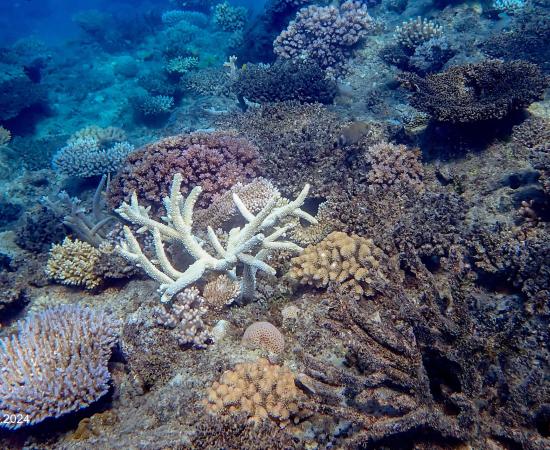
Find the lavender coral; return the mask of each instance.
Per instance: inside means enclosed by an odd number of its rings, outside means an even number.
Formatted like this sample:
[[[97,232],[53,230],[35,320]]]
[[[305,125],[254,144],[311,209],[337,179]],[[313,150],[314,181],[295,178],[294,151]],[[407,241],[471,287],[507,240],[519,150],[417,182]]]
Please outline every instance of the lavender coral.
[[[10,428],[19,428],[23,426],[36,424],[48,418],[56,418],[73,411],[86,407],[108,392],[110,376],[107,366],[111,354],[111,350],[117,339],[117,322],[102,312],[72,305],[52,308],[30,317],[20,324],[18,334],[0,339],[0,412],[2,416],[21,415],[22,421],[13,423],[2,422],[2,426]]]
[[[129,200],[133,190],[143,199],[154,206],[160,206],[160,199],[168,193],[171,180],[176,173],[183,174],[182,193],[186,194],[195,186],[201,184],[204,193],[199,202],[199,206],[208,206],[213,198],[232,187],[235,183],[247,181],[255,176],[258,170],[258,149],[248,141],[230,133],[214,132],[172,136],[146,146],[130,155],[124,167],[110,185],[109,202],[112,206],[118,206],[122,200]]]
[[[310,6],[299,11],[296,18],[276,39],[274,43],[274,50],[277,55],[283,58],[300,60],[309,59],[314,60],[322,68],[336,77],[343,74],[346,61],[351,57],[354,48],[369,32],[373,27],[373,21],[363,3],[356,1],[345,1],[340,7],[332,6],[322,7]]]

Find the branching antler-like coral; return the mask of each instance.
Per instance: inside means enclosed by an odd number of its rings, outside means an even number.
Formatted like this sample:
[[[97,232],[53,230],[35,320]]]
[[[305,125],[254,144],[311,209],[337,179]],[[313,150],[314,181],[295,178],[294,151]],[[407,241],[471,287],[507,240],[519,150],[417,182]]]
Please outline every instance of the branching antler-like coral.
[[[124,257],[142,267],[149,276],[160,283],[161,301],[166,302],[183,289],[201,278],[206,271],[218,271],[227,273],[230,277],[235,278],[237,265],[241,263],[243,267],[241,283],[241,300],[246,301],[253,300],[255,288],[255,277],[258,270],[274,275],[276,270],[264,261],[272,250],[302,251],[301,247],[291,241],[278,241],[292,225],[277,226],[285,217],[296,216],[314,224],[316,219],[301,209],[309,190],[310,185],[306,184],[296,199],[282,206],[276,206],[279,199],[278,195],[273,196],[263,209],[256,216],[250,212],[235,192],[232,198],[238,210],[247,222],[242,228],[236,227],[229,232],[229,237],[224,248],[212,228],[208,226],[208,238],[217,255],[210,255],[203,247],[201,240],[192,234],[194,206],[202,190],[201,186],[194,187],[185,200],[181,193],[182,175],[178,173],[174,176],[169,196],[164,198],[164,206],[167,212],[166,225],[149,217],[148,209],[139,205],[136,193],[132,195],[130,204],[124,202],[116,211],[125,219],[141,227],[137,232],[149,231],[153,236],[156,260],[151,260],[145,256],[136,238],[128,226],[124,228],[126,241],[119,247],[119,251]],[[186,250],[196,261],[183,272],[177,270],[170,262],[165,251],[164,242],[177,242],[182,244]]]

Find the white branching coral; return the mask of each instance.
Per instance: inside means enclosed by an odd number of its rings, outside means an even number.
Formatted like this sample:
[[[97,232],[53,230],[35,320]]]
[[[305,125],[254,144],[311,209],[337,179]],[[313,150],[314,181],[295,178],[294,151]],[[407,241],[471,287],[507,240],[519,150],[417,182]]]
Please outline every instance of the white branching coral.
[[[212,228],[208,227],[208,240],[217,255],[210,255],[192,231],[194,206],[202,190],[200,186],[194,187],[185,200],[180,191],[183,176],[178,173],[174,177],[169,196],[164,198],[164,205],[167,212],[164,224],[149,217],[148,209],[139,205],[136,193],[132,195],[130,205],[125,202],[116,210],[124,219],[140,226],[139,233],[148,230],[153,236],[156,259],[152,260],[145,256],[135,236],[127,225],[124,230],[126,240],[119,248],[120,254],[144,269],[149,276],[160,283],[161,301],[167,302],[176,294],[199,279],[208,271],[223,272],[235,280],[237,266],[242,264],[241,299],[248,302],[254,298],[256,273],[258,269],[274,276],[276,270],[264,261],[274,249],[299,252],[303,249],[293,242],[280,240],[292,225],[277,226],[285,217],[292,216],[301,218],[311,223],[316,223],[316,219],[301,209],[309,190],[310,185],[306,184],[297,198],[282,206],[277,206],[280,196],[274,195],[261,211],[254,215],[244,204],[237,194],[233,192],[233,200],[237,208],[247,223],[242,227],[236,227],[230,230],[225,249]],[[195,260],[185,271],[181,272],[172,265],[167,256],[164,246],[165,242],[179,242]]]

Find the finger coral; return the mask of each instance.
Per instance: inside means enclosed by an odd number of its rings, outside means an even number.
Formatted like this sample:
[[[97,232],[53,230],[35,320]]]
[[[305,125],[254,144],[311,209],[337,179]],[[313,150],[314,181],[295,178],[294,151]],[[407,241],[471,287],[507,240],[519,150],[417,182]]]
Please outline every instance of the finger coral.
[[[111,354],[111,350],[117,339],[117,323],[104,313],[73,305],[52,308],[30,317],[20,324],[18,333],[0,340],[0,411],[2,417],[20,414],[24,419],[19,423],[7,423],[3,421],[1,426],[12,428],[36,424],[48,418],[56,418],[73,411],[86,407],[108,392],[110,376],[107,365]]]
[[[67,237],[62,244],[57,244],[53,245],[50,251],[46,269],[46,273],[48,277],[65,285],[78,286],[82,286],[87,289],[93,289],[99,286],[102,280],[94,270],[100,259],[101,252],[90,244],[77,240],[74,241]]]
[[[404,47],[410,49],[414,49],[424,43],[434,38],[440,37],[442,34],[442,27],[429,20],[418,17],[418,18],[409,20],[405,22],[400,26],[396,27],[395,33],[395,37],[399,44]]]
[[[354,235],[348,235],[342,232],[332,232],[318,244],[309,246],[298,256],[292,259],[292,266],[288,275],[304,284],[313,285],[317,287],[326,287],[330,285],[339,290],[352,293],[359,296],[364,295],[369,296],[374,294],[374,284],[384,280],[380,261],[384,255],[382,250],[375,245],[372,240]]]
[[[133,192],[157,210],[163,197],[168,194],[171,180],[176,173],[182,173],[182,194],[188,194],[193,187],[200,185],[204,192],[197,205],[205,208],[218,195],[229,189],[238,182],[248,181],[258,173],[258,149],[248,141],[230,133],[214,132],[212,133],[196,133],[169,137],[145,146],[130,155],[121,171],[112,181],[108,195],[109,204],[116,207],[124,200],[128,200]]]
[[[410,101],[412,106],[428,114],[434,119],[441,122],[468,123],[493,119],[502,119],[512,112],[526,107],[542,97],[548,82],[536,65],[522,61],[503,62],[498,60],[487,60],[479,63],[455,66],[444,72],[430,75],[424,78],[410,73],[402,76],[404,86],[414,91]]]
[[[245,414],[249,421],[258,423],[268,419],[278,422],[282,426],[286,426],[291,418],[299,413],[298,402],[301,397],[301,393],[295,385],[294,380],[294,374],[287,368],[274,364],[270,364],[268,360],[261,358],[256,362],[237,364],[233,370],[226,371],[218,382],[214,382],[207,392],[207,397],[203,402],[207,410],[212,413],[224,415],[239,413]]]
[[[295,20],[274,40],[274,50],[277,55],[285,59],[305,60],[310,59],[316,62],[320,67],[336,77],[341,76],[344,72],[346,61],[351,57],[354,48],[369,32],[373,26],[373,22],[364,4],[357,1],[346,1],[338,7],[334,6],[321,7],[317,6],[310,6],[299,11]]]

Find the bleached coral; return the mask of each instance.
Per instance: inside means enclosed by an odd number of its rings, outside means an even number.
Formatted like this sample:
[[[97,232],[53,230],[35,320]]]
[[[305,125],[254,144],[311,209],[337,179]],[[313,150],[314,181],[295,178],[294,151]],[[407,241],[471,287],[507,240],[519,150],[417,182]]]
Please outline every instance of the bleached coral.
[[[268,360],[262,358],[255,362],[237,364],[233,370],[225,371],[218,383],[214,382],[207,392],[207,398],[202,402],[210,413],[225,415],[239,413],[245,414],[249,421],[258,423],[270,419],[284,426],[289,423],[290,419],[300,413],[298,404],[302,397],[302,392],[295,386],[294,375],[288,368],[274,364],[270,364]]]
[[[77,240],[74,241],[67,237],[62,244],[54,244],[50,251],[45,271],[48,277],[65,285],[82,286],[88,289],[93,289],[99,286],[102,280],[96,273],[94,269],[99,261],[101,252],[88,243]]]
[[[0,426],[12,428],[36,424],[48,418],[56,418],[73,411],[86,407],[108,392],[110,376],[107,365],[111,354],[111,350],[117,339],[117,322],[102,312],[72,305],[52,308],[28,318],[19,325],[19,333],[0,340],[0,413],[3,417],[20,414],[22,419],[19,423],[2,422]]]
[[[124,203],[116,210],[123,218],[141,227],[141,230],[149,230],[154,238],[156,261],[149,260],[143,253],[138,242],[128,226],[124,228],[126,240],[118,250],[124,257],[142,267],[149,276],[160,283],[161,300],[165,302],[170,300],[174,295],[202,277],[206,271],[223,272],[235,279],[237,265],[242,266],[241,290],[240,297],[247,302],[254,298],[256,274],[258,269],[274,276],[275,270],[264,261],[275,250],[302,251],[301,247],[289,241],[279,241],[286,233],[290,226],[277,227],[279,222],[289,216],[296,216],[314,224],[317,220],[301,209],[309,190],[309,185],[304,186],[299,196],[294,200],[283,206],[275,206],[281,197],[273,196],[261,211],[255,215],[249,211],[237,194],[233,194],[233,202],[247,222],[242,228],[236,227],[231,230],[224,249],[212,228],[208,226],[208,237],[210,245],[215,249],[216,257],[209,254],[192,231],[194,206],[202,190],[200,186],[194,187],[185,200],[181,193],[182,175],[178,173],[174,177],[169,197],[164,198],[164,204],[167,214],[165,218],[167,225],[149,217],[148,210],[139,205],[136,193],[133,193],[130,204]],[[170,262],[165,251],[163,241],[171,241],[181,243],[186,250],[196,261],[183,272],[177,270]]]
[[[202,316],[208,311],[204,299],[199,295],[199,291],[195,288],[187,288],[176,296],[174,301],[161,307],[156,308],[155,313],[157,323],[167,328],[173,329],[176,335],[179,344],[183,346],[188,345],[192,345],[197,348],[204,348],[211,339],[210,331],[202,320]]]
[[[363,295],[369,296],[374,294],[374,284],[386,279],[381,267],[381,260],[384,255],[383,251],[375,245],[373,241],[356,235],[348,235],[342,232],[333,232],[318,244],[308,246],[302,254],[292,259],[292,266],[289,272],[290,277],[299,281],[303,284],[313,285],[317,287],[324,287],[333,286],[337,291],[347,292],[359,296]]]
[[[130,153],[134,150],[134,146],[126,142],[117,142],[112,147],[108,148],[102,145],[100,141],[94,137],[82,137],[70,141],[66,146],[57,151],[52,160],[53,167],[57,170],[66,175],[86,178],[116,172]]]

